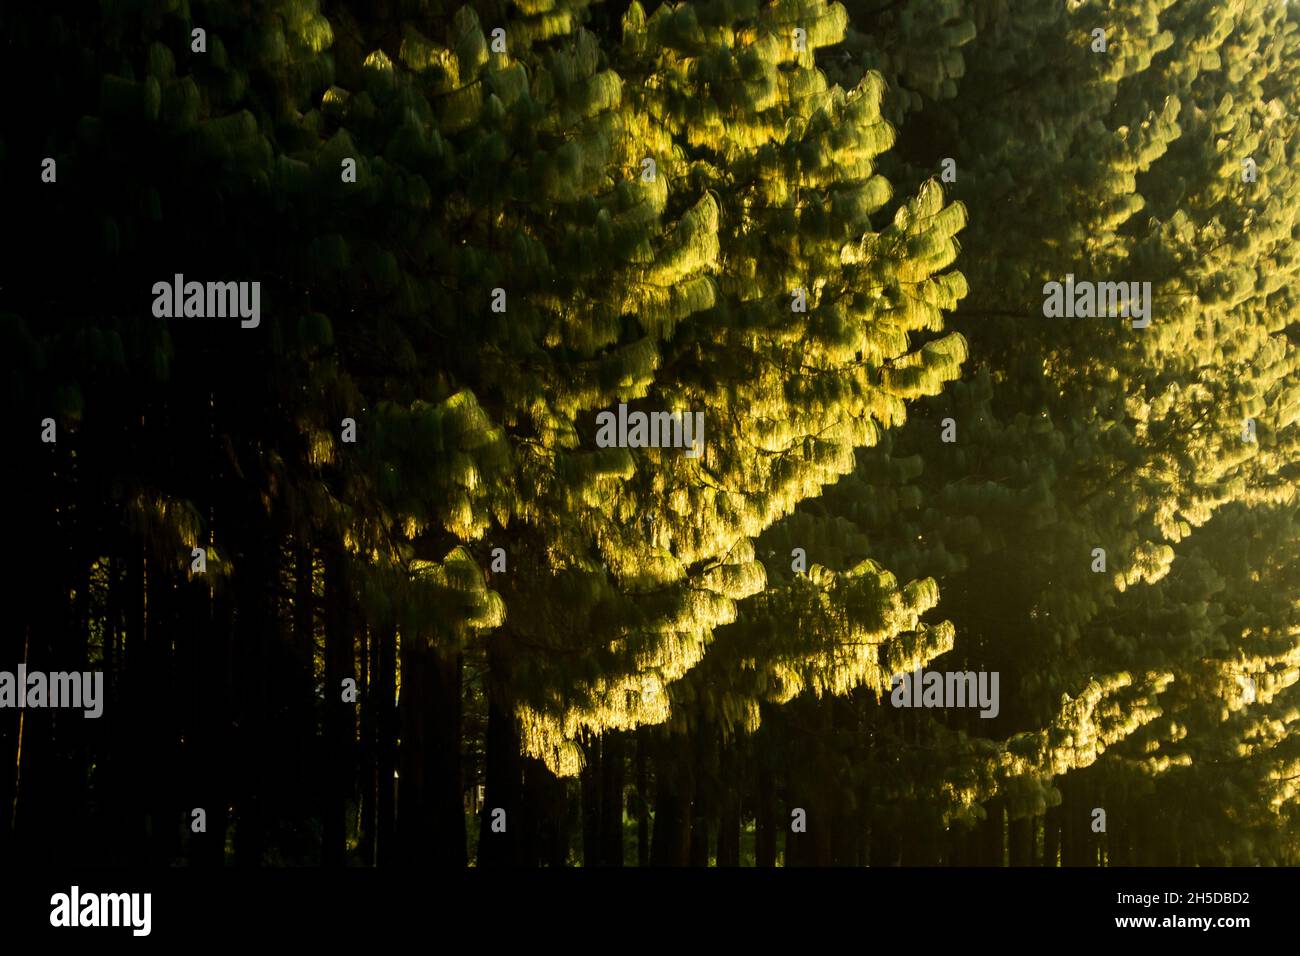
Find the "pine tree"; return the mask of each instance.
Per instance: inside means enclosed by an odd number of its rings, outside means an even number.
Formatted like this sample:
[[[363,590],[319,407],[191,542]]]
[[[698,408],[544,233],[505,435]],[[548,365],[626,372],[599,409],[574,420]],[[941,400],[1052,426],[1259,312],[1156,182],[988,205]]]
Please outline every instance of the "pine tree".
[[[862,455],[856,473],[769,535],[777,558],[806,540],[840,569],[874,556],[904,580],[935,577],[940,615],[952,618],[952,649],[935,666],[1000,671],[1005,703],[997,720],[968,722],[962,715],[868,715],[871,759],[883,759],[922,831],[950,822],[1040,816],[1061,797],[1052,780],[1095,763],[1104,751],[1145,727],[1163,727],[1159,693],[1189,678],[1182,671],[1208,649],[1190,632],[1173,655],[1153,654],[1139,631],[1124,630],[1121,607],[1136,586],[1157,587],[1176,559],[1176,547],[1226,503],[1284,501],[1294,459],[1292,311],[1276,277],[1292,268],[1291,180],[1278,165],[1289,137],[1271,98],[1294,88],[1282,53],[1293,40],[1293,17],[1281,4],[1237,14],[1199,4],[1158,4],[1143,11],[1056,10],[1025,4],[971,13],[979,35],[961,47],[964,74],[955,91],[895,68],[890,110],[903,117],[898,150],[904,183],[933,175],[943,156],[961,151],[954,193],[973,211],[967,245],[985,252],[964,268],[972,291],[958,309],[956,327],[972,343],[972,376],[924,403],[896,435]],[[1154,293],[1151,325],[1141,330],[1120,319],[1049,319],[1043,314],[1044,284],[1069,274],[1093,280],[1150,278]],[[1233,152],[1269,155],[1270,188],[1253,193]],[[880,676],[857,674],[847,684],[864,686],[861,707],[879,708]],[[815,628],[776,628],[786,644],[816,646]],[[1222,55],[1205,56],[1206,37],[1234,36]],[[1066,807],[1079,842],[1083,792]],[[1090,557],[1097,546],[1106,549],[1106,574],[1091,574]],[[1092,51],[1093,26],[1107,30],[1109,55]],[[1243,444],[1242,427],[1247,416],[1267,438]],[[939,749],[945,773],[927,780],[935,756],[916,747]],[[863,802],[872,808],[898,800],[873,794]],[[905,33],[915,21],[900,14],[894,27]],[[1021,130],[1034,130],[1033,150],[1027,151]],[[1283,72],[1269,88],[1269,66]]]
[[[24,562],[5,583],[17,623],[0,641],[0,667],[103,668],[111,690],[102,724],[38,711],[1,717],[0,849],[118,862],[236,863],[630,863],[623,814],[634,814],[638,862],[737,864],[752,819],[756,863],[1294,863],[1295,496],[1300,395],[1295,311],[1297,12],[1276,0],[1236,7],[1200,0],[1053,5],[1021,0],[881,4],[707,0],[670,5],[427,3],[355,8],[274,0],[251,11],[216,2],[0,15],[15,61],[46,80],[18,98],[0,145],[19,245],[0,291]],[[920,667],[1000,672],[999,715],[891,707],[894,676]],[[152,315],[150,289],[174,276],[261,283],[260,321]],[[1048,315],[1049,282],[1150,281],[1150,319]],[[702,414],[700,448],[605,446],[602,414]],[[59,822],[93,819],[91,844]]]

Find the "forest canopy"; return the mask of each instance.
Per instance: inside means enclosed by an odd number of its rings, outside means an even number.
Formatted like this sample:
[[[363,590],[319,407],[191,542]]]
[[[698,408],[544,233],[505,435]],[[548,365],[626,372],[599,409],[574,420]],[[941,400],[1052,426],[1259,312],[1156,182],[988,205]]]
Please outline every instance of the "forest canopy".
[[[12,569],[2,578],[14,625],[0,639],[0,858],[203,865],[1296,865],[1300,860],[1300,57],[1300,9],[1281,0],[846,0],[335,2],[331,0],[129,0],[54,12],[23,4],[0,12],[9,68],[31,72],[0,135],[11,250],[0,283],[0,340],[9,398]]]

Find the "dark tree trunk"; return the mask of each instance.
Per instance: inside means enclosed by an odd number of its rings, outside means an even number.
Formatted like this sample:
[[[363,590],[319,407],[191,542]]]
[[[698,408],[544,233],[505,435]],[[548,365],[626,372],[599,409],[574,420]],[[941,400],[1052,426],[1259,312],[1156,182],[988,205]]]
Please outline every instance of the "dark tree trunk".
[[[600,856],[602,865],[622,867],[624,863],[623,842],[623,799],[625,772],[624,763],[624,739],[618,731],[609,731],[602,737],[600,775],[601,785],[599,830]]]
[[[410,866],[422,865],[432,856],[432,828],[428,817],[426,767],[425,755],[433,744],[427,739],[426,710],[429,706],[425,638],[404,629],[400,636],[400,658],[401,662],[399,775],[396,815],[398,835],[397,848],[401,863]]]
[[[467,865],[466,835],[461,767],[461,737],[463,656],[459,651],[443,653],[431,648],[427,653],[431,671],[432,706],[430,710],[431,727],[428,741],[433,744],[429,780],[432,788],[433,806],[433,864],[461,868]]]
[[[459,734],[461,706],[460,691],[462,662],[459,654],[439,654],[422,635],[401,634],[402,687],[400,704],[401,726],[400,772],[397,820],[401,861],[409,865],[465,866],[466,860],[464,820],[460,778]]]
[[[828,865],[830,857],[830,837],[831,823],[823,794],[826,784],[825,762],[820,738],[808,733],[801,742],[802,747],[797,766],[792,767],[786,777],[786,810],[789,816],[781,821],[786,833],[785,865],[789,867]],[[799,712],[810,716],[814,727],[822,729],[826,708],[822,702],[810,701],[793,704],[807,703]]]
[[[1065,866],[1095,866],[1097,862],[1095,835],[1091,832],[1092,816],[1092,805],[1089,800],[1085,782],[1075,778],[1066,778],[1062,783],[1062,792],[1066,795],[1062,806],[1063,818],[1063,853],[1068,854],[1065,858]]]
[[[858,843],[855,817],[848,812],[846,804],[837,803],[833,809],[827,808],[831,823],[829,836],[834,835],[825,851],[831,865],[840,866],[853,866],[858,864],[856,857]],[[937,833],[928,835],[926,841],[932,865],[939,863],[937,841]]]
[[[834,860],[835,832],[835,815],[832,809],[831,789],[838,784],[828,754],[829,742],[833,739],[835,731],[835,698],[812,702],[816,716],[815,725],[819,728],[814,748],[815,757],[813,777],[808,781],[811,800],[809,828],[812,854],[811,865],[824,867],[832,865]],[[930,836],[923,833],[922,838],[928,853]]]
[[[772,771],[759,754],[756,761],[758,765],[755,810],[755,865],[759,867],[775,867],[777,858],[777,817],[775,787]]]
[[[710,788],[711,740],[710,728],[703,721],[694,728],[690,749],[694,762],[694,797],[690,810],[690,865],[698,867],[708,867],[710,850],[710,819],[712,812],[712,804]]]
[[[177,847],[179,809],[173,798],[173,775],[169,769],[177,766],[177,754],[174,747],[169,646],[171,637],[180,631],[177,597],[172,573],[161,562],[150,559],[146,565],[148,580],[148,621],[145,640],[146,684],[151,690],[152,708],[141,708],[140,721],[143,731],[135,744],[141,751],[139,762],[143,769],[141,783],[147,794],[149,833],[147,856],[150,866],[166,866]]]
[[[351,583],[347,556],[340,545],[336,544],[325,551],[325,617],[324,766],[325,783],[322,796],[322,840],[321,861],[324,866],[342,866],[346,864],[347,810],[353,774],[352,764],[356,703],[343,700],[344,680],[354,680]]]
[[[584,748],[585,762],[580,774],[582,834],[584,866],[600,866],[604,861],[600,837],[601,829],[601,738],[591,735]]]
[[[235,587],[239,598],[236,606],[237,714],[238,727],[235,743],[237,749],[236,820],[234,842],[235,864],[242,867],[261,866],[265,843],[264,764],[266,669],[264,653],[270,642],[272,619],[269,606],[270,588],[275,579],[265,553],[266,534],[259,534],[261,522],[247,521],[239,530],[248,532],[249,546],[236,562]],[[248,511],[256,513],[255,505]]]
[[[649,741],[647,727],[638,727],[636,739],[636,773],[638,852],[638,867],[647,867],[650,862],[649,814],[650,798],[647,764]]]
[[[477,862],[479,866],[514,866],[520,863],[518,838],[521,778],[520,746],[511,707],[506,697],[507,657],[500,643],[501,635],[496,635],[489,644],[487,685],[488,707],[488,723],[485,752],[485,798],[483,811],[480,817],[480,831]],[[503,819],[497,811],[504,811],[505,832],[494,832],[493,821]]]
[[[1077,844],[1077,829],[1073,824],[1073,814],[1075,809],[1072,791],[1068,781],[1062,780],[1059,786],[1063,795],[1062,804],[1057,810],[1060,827],[1061,863],[1063,867],[1079,866],[1079,852]]]
[[[1103,838],[1106,851],[1106,866],[1133,866],[1130,843],[1130,837],[1132,830],[1130,823],[1140,811],[1140,806],[1135,805],[1126,813],[1107,820],[1107,831]]]
[[[717,866],[740,866],[740,847],[741,813],[740,794],[737,788],[740,740],[733,738],[730,742],[723,740],[719,742],[720,785],[719,790],[719,827],[717,845]]]
[[[1005,866],[1004,843],[1005,834],[1004,825],[1004,808],[1002,798],[995,798],[986,805],[987,818],[981,825],[981,863],[985,866]]]
[[[146,645],[146,581],[144,548],[133,540],[128,547],[127,570],[127,610],[126,614],[122,720],[115,725],[114,751],[119,755],[114,790],[120,794],[121,844],[125,856],[140,865],[145,862],[139,854],[147,836],[143,787],[146,771],[142,764],[139,742],[147,732],[136,704],[149,693]]]
[[[225,800],[220,782],[223,777],[222,731],[227,704],[225,685],[227,646],[224,633],[216,627],[213,617],[215,609],[207,580],[202,575],[187,584],[187,625],[192,635],[189,670],[192,689],[190,723],[190,784],[185,799],[181,800],[184,831],[187,835],[190,864],[196,866],[219,866],[223,863],[226,831]],[[203,828],[199,833],[194,830],[196,809],[203,809]],[[309,740],[315,735],[309,734],[302,739]]]
[[[397,770],[397,737],[399,729],[399,713],[396,700],[396,676],[397,632],[393,625],[383,625],[375,629],[376,645],[376,680],[372,687],[376,717],[376,777],[377,805],[376,810],[377,864],[381,866],[395,865],[400,859],[397,842],[397,818],[395,774]]]
[[[662,732],[656,755],[656,788],[655,813],[651,859],[652,866],[684,866],[690,863],[690,792],[689,765],[684,761],[674,760],[676,749],[667,738],[667,732]]]
[[[1043,846],[1041,865],[1048,867],[1057,867],[1057,859],[1060,846],[1060,815],[1059,806],[1050,808],[1044,817]]]
[[[362,865],[373,866],[375,861],[376,769],[375,745],[376,741],[375,698],[373,687],[375,679],[375,632],[368,627],[361,635],[359,646],[361,653],[359,677],[359,742],[358,746],[359,780],[358,851]]]
[[[1009,866],[1033,866],[1033,858],[1035,827],[1035,818],[1028,816],[1024,816],[1008,822]]]
[[[969,850],[966,828],[953,824],[947,834],[947,865],[955,867],[962,867],[970,865]]]
[[[525,759],[524,764],[525,790],[526,796],[522,810],[525,818],[527,841],[525,859],[530,864],[560,867],[566,865],[568,853],[568,820],[565,802],[565,783],[550,772],[541,760]]]
[[[87,786],[90,751],[89,735],[95,726],[95,721],[86,720],[80,712],[66,711],[59,715],[62,735],[68,740],[65,762],[66,772],[60,775],[59,785],[70,813],[89,832],[91,825]],[[77,554],[72,555],[75,599],[71,621],[66,625],[67,655],[63,662],[67,670],[77,673],[90,670],[88,638],[90,633],[90,558],[85,556],[80,539],[88,537],[91,531],[79,521]],[[85,854],[88,833],[84,835],[75,828],[66,826],[60,829],[63,834],[63,850],[59,858],[77,860]],[[177,833],[174,826],[168,829],[169,843],[174,843]],[[82,501],[83,516],[89,513],[89,501]],[[174,782],[169,779],[169,789],[174,789]],[[93,547],[93,543],[87,541],[87,547]],[[175,727],[174,721],[169,721],[170,726]]]
[[[233,776],[232,691],[234,600],[226,586],[214,591],[205,582],[203,586],[210,597],[211,614],[208,640],[199,653],[202,692],[200,713],[198,719],[202,742],[199,750],[203,755],[202,790],[191,809],[203,808],[206,818],[206,831],[190,835],[196,846],[196,853],[205,866],[218,867],[225,863],[227,836],[231,821],[228,809],[234,798],[232,783]],[[191,811],[190,824],[192,830],[193,818]]]
[[[56,661],[55,652],[62,647],[69,616],[67,594],[72,584],[66,543],[71,532],[66,497],[69,451],[63,445],[53,450],[30,496],[17,511],[31,510],[37,524],[30,537],[20,539],[22,546],[31,549],[23,561],[15,562],[25,580],[15,606],[30,608],[27,623],[16,644],[16,657],[0,665],[9,670],[16,662],[24,662],[29,670],[49,670]],[[60,840],[74,814],[61,807],[58,789],[54,712],[43,709],[21,709],[16,713],[12,803],[5,808],[13,828],[16,859],[37,861],[63,852]]]
[[[295,663],[293,685],[297,706],[292,708],[294,735],[300,742],[317,741],[319,733],[317,722],[317,700],[314,668],[316,651],[314,577],[315,564],[311,546],[301,545],[294,554],[294,591],[292,620],[291,653]],[[317,745],[307,746],[300,744],[284,756],[292,762],[303,791],[304,803],[315,808],[324,782],[329,779],[323,748]]]

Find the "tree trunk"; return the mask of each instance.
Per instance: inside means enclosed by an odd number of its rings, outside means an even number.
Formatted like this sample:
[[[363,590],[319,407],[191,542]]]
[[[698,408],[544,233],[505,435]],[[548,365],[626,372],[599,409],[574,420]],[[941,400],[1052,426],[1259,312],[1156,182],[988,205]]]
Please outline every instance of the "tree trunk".
[[[1000,867],[1006,865],[1004,850],[1004,806],[1001,798],[994,798],[986,804],[987,818],[980,826],[981,848],[981,865]]]
[[[396,802],[397,858],[404,866],[423,866],[432,856],[432,828],[428,818],[426,768],[425,754],[432,745],[427,739],[426,710],[429,706],[425,640],[423,636],[404,629],[400,635],[400,734],[398,794]]]
[[[580,774],[582,831],[584,867],[599,866],[604,862],[602,850],[600,817],[601,811],[601,738],[589,734],[584,750],[585,762]]]
[[[430,718],[433,724],[428,739],[433,745],[429,778],[433,793],[433,864],[461,868],[467,866],[466,832],[461,763],[461,742],[463,655],[458,651],[444,652],[429,648],[427,657],[432,673]],[[519,821],[510,821],[517,826]]]
[[[340,545],[336,544],[325,551],[325,614],[324,759],[325,784],[322,795],[322,840],[321,861],[324,866],[344,866],[346,862],[347,812],[353,768],[352,764],[356,703],[343,700],[344,680],[354,680],[351,583],[347,556]]]
[[[1058,855],[1060,848],[1060,815],[1059,806],[1050,808],[1044,818],[1043,845],[1041,864],[1047,867],[1054,867],[1058,865]]]
[[[624,743],[622,735],[616,731],[609,731],[603,737],[601,743],[601,810],[599,824],[602,865],[620,867],[624,865],[623,839],[623,799],[625,772],[624,763]]]
[[[176,591],[172,573],[158,561],[151,559],[145,564],[148,581],[148,619],[145,638],[145,685],[152,690],[150,707],[139,709],[141,733],[133,744],[140,750],[139,765],[144,769],[139,783],[147,795],[148,824],[147,858],[150,866],[167,866],[176,848],[178,817],[173,795],[173,775],[169,769],[177,765],[176,758],[169,658],[170,637],[180,630]]]
[[[776,808],[775,785],[772,772],[760,754],[756,754],[757,772],[757,791],[755,807],[755,865],[759,867],[775,867],[777,858],[776,819],[777,813]]]
[[[397,840],[396,774],[397,768],[397,739],[400,723],[396,694],[397,630],[390,624],[386,624],[375,629],[376,682],[372,686],[376,719],[376,836],[377,840],[376,859],[378,866],[390,866],[399,862],[400,856]]]
[[[277,550],[269,544],[276,540],[260,496],[240,484],[227,533],[228,547],[234,555],[233,604],[235,680],[234,799],[236,818],[234,837],[235,865],[242,867],[260,867],[265,849],[269,804],[267,764],[272,758],[265,745],[273,732],[268,715],[268,686],[273,679],[271,654],[279,633],[274,607],[274,589],[278,588],[279,572]],[[151,633],[146,641],[146,654],[153,643]],[[155,585],[151,577],[150,594]]]
[[[316,649],[315,634],[314,557],[310,545],[302,544],[294,552],[294,589],[290,654],[293,660],[293,690],[297,706],[292,707],[294,735],[300,742],[317,741],[320,736],[317,720],[317,700],[314,669]],[[329,779],[327,764],[322,746],[305,746],[300,744],[284,755],[293,765],[308,805],[317,807],[323,782]]]
[[[740,866],[740,842],[741,820],[740,794],[737,788],[740,740],[733,738],[730,742],[719,741],[720,788],[719,795],[719,828],[717,844],[717,865],[731,867]]]
[[[1028,866],[1033,865],[1033,849],[1034,825],[1035,821],[1033,817],[1025,816],[1008,822],[1009,866]]]
[[[189,753],[185,762],[190,771],[188,789],[181,803],[184,830],[187,836],[191,866],[214,867],[223,864],[226,830],[225,799],[221,794],[223,759],[221,748],[221,731],[227,704],[225,692],[225,661],[227,642],[214,623],[214,606],[208,582],[202,575],[184,585],[186,593],[186,625],[191,635],[191,647],[187,668],[190,688]],[[203,809],[203,831],[195,832],[194,809]],[[314,734],[309,734],[302,739],[310,740]]]
[[[479,866],[513,866],[519,863],[518,838],[521,777],[520,748],[512,710],[506,697],[507,659],[499,633],[489,642],[487,686],[488,706],[488,723],[485,752],[485,803],[480,819],[480,832],[477,861]],[[493,831],[493,821],[503,821],[505,828],[503,832]]]
[[[567,808],[565,804],[566,782],[555,777],[540,760],[526,759],[524,763],[525,789],[527,796],[523,807],[529,839],[525,858],[530,865],[566,866],[569,848]]]
[[[690,860],[690,796],[689,763],[674,760],[675,750],[666,732],[662,731],[656,755],[656,794],[651,866],[687,866]]]
[[[647,867],[650,862],[649,819],[650,798],[647,765],[647,753],[649,745],[647,728],[643,726],[636,730],[636,789],[637,797],[638,867]]]
[[[141,764],[139,743],[145,731],[135,702],[144,699],[149,690],[146,648],[146,578],[144,549],[136,540],[128,546],[127,571],[127,604],[125,641],[122,720],[115,725],[114,751],[119,755],[114,792],[120,795],[120,841],[125,857],[138,865],[144,862],[139,855],[139,848],[144,845],[146,836],[145,802],[140,791],[146,773]]]
[[[375,718],[375,700],[372,688],[375,677],[375,662],[374,658],[375,640],[373,630],[366,628],[360,635],[359,648],[361,657],[358,680],[359,732],[358,753],[359,775],[359,808],[357,824],[358,836],[358,852],[362,866],[374,866],[376,797]]]
[[[694,797],[690,810],[690,866],[707,867],[709,863],[710,841],[709,825],[712,812],[712,803],[710,790],[711,734],[709,726],[702,721],[694,728],[690,751],[694,759],[693,786]]]

